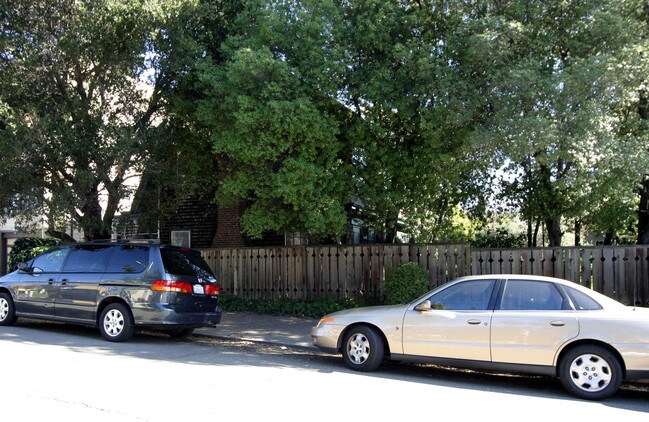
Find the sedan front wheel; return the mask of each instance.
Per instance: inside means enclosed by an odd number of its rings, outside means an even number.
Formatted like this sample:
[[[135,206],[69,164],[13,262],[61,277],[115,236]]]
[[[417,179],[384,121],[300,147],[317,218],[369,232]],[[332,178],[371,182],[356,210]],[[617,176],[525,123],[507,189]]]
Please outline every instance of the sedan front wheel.
[[[384,346],[382,338],[374,328],[364,325],[354,327],[348,331],[343,340],[343,358],[346,364],[352,369],[365,372],[372,371],[378,368],[382,363],[384,356]]]

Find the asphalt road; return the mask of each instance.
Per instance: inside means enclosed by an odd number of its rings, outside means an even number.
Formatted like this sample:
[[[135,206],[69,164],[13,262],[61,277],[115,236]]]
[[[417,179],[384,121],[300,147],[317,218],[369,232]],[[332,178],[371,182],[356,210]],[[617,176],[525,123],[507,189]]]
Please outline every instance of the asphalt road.
[[[441,417],[451,417],[455,420],[569,420],[593,418],[597,420],[646,419],[649,408],[649,390],[628,386],[613,398],[603,402],[589,402],[575,399],[564,392],[557,380],[547,378],[494,375],[437,368],[433,366],[387,363],[378,372],[361,374],[348,370],[339,358],[300,348],[294,348],[229,339],[194,336],[180,342],[158,333],[138,334],[131,342],[114,344],[104,341],[95,330],[59,324],[22,322],[13,327],[0,327],[0,412],[3,420],[128,421],[229,420],[318,421],[349,420],[437,420]]]

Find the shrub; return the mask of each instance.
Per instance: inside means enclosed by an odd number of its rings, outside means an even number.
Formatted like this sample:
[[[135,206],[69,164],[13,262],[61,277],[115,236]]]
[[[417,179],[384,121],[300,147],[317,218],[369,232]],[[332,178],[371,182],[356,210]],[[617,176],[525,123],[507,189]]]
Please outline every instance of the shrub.
[[[392,268],[387,271],[384,286],[386,304],[399,304],[409,302],[426,293],[429,289],[427,271],[414,262],[410,262],[397,267]]]
[[[281,299],[253,299],[222,295],[220,299],[221,306],[225,311],[232,312],[249,312],[263,314],[319,318],[329,313],[358,306],[353,299],[348,299],[343,302],[337,302],[331,298],[325,299],[318,299],[311,301],[301,301],[283,298]]]
[[[12,246],[9,258],[8,267],[9,271],[14,271],[17,267],[19,263],[26,262],[48,249],[61,243],[61,240],[50,238],[24,237],[16,239]]]
[[[516,248],[525,247],[527,243],[527,236],[523,233],[515,233],[503,227],[499,227],[494,229],[488,229],[477,233],[475,239],[472,243],[472,246],[479,248]]]

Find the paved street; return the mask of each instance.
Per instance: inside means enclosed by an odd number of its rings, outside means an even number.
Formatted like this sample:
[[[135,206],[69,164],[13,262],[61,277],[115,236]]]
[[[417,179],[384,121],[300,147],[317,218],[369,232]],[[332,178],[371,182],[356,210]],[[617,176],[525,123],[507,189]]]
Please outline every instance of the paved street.
[[[556,380],[531,377],[491,376],[477,373],[443,370],[429,366],[388,363],[380,371],[370,374],[355,373],[347,369],[338,357],[323,355],[310,349],[225,338],[198,336],[180,342],[154,333],[139,334],[129,343],[114,344],[103,341],[96,330],[57,324],[21,321],[17,326],[0,328],[0,355],[2,362],[0,408],[14,420],[59,419],[69,421],[121,421],[222,420],[227,417],[235,420],[328,421],[341,419],[386,420],[390,418],[435,420],[437,416],[457,417],[461,420],[484,420],[486,415],[503,421],[546,420],[625,418],[632,420],[645,419],[649,410],[649,392],[626,389],[608,401],[597,403],[577,400],[567,395]]]

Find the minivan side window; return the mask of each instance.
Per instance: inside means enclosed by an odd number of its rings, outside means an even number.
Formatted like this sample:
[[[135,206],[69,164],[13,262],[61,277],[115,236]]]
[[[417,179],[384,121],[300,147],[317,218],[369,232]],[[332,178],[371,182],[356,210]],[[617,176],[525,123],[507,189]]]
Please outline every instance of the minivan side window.
[[[35,258],[31,265],[31,268],[34,273],[39,273],[44,272],[48,273],[53,272],[60,272],[62,266],[69,251],[68,247],[63,249],[56,249],[45,253]]]
[[[73,272],[90,273],[100,273],[105,271],[108,260],[112,251],[110,245],[79,245],[72,248],[70,255],[65,264],[63,272],[69,273]]]
[[[110,259],[106,272],[115,273],[139,273],[145,270],[149,263],[149,246],[131,245],[122,245],[113,248],[115,249]]]

